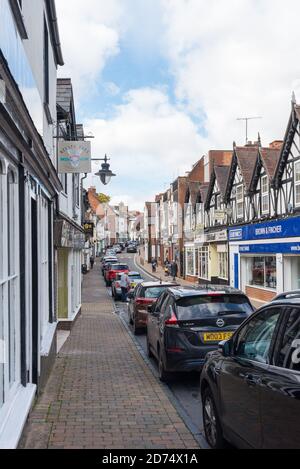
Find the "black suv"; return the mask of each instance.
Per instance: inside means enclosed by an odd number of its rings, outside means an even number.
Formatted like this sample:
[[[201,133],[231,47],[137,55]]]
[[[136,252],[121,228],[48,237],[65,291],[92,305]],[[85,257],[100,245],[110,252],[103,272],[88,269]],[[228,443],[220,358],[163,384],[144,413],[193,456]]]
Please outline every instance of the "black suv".
[[[150,309],[147,319],[147,339],[148,355],[156,357],[159,363],[159,376],[162,381],[167,381],[172,372],[191,371],[200,371],[204,365],[206,354],[211,351],[216,350],[220,341],[231,338],[235,331],[244,320],[255,311],[244,293],[229,287],[208,286],[210,287],[169,288],[160,296],[156,304]]]
[[[300,299],[277,300],[258,311],[242,325],[230,340],[219,345],[219,351],[209,354],[201,378],[201,390],[203,405],[203,414],[206,437],[212,448],[222,448],[227,440],[237,448],[274,449],[300,449],[300,305]]]

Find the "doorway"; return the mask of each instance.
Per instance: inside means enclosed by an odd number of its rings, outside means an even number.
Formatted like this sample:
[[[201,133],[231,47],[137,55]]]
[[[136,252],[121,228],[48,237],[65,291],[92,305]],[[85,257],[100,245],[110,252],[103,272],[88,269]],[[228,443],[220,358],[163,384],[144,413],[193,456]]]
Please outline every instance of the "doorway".
[[[38,238],[37,231],[38,233],[37,220],[37,202],[31,198],[31,251],[32,287],[32,332],[32,383],[38,385],[38,286]]]

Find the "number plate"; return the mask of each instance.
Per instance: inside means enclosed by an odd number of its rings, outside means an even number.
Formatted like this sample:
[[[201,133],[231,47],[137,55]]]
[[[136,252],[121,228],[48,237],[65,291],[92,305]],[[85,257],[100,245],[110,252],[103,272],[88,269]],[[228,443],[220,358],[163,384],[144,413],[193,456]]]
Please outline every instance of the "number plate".
[[[204,336],[204,342],[218,342],[225,341],[231,339],[234,333],[232,332],[217,333],[213,332],[215,333],[205,333]]]

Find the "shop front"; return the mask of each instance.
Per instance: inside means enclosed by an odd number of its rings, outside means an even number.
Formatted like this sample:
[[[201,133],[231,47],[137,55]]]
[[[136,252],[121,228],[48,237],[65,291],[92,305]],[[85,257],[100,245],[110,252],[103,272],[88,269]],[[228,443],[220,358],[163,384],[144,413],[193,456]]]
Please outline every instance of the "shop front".
[[[257,306],[264,304],[272,300],[276,295],[288,290],[300,289],[300,216],[287,219],[235,228],[229,230],[230,257],[230,273],[231,285],[244,291]]]
[[[205,240],[208,247],[210,262],[209,282],[214,285],[228,285],[229,281],[228,270],[228,234],[226,228],[225,230],[211,231],[205,235]]]
[[[85,245],[85,235],[83,231],[68,220],[62,219],[55,220],[54,238],[55,246],[57,253],[57,318],[59,322],[59,327],[63,329],[70,329],[73,323],[81,309],[81,283],[82,277],[81,273],[82,255],[82,251]]]

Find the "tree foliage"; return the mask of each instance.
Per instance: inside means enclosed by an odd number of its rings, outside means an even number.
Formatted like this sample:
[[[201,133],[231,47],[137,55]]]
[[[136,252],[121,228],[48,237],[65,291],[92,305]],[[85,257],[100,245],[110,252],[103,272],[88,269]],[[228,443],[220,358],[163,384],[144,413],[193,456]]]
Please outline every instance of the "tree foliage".
[[[102,193],[100,193],[99,195],[98,193],[98,198],[99,202],[103,204],[108,203],[110,202],[111,198],[111,197],[106,195]]]

